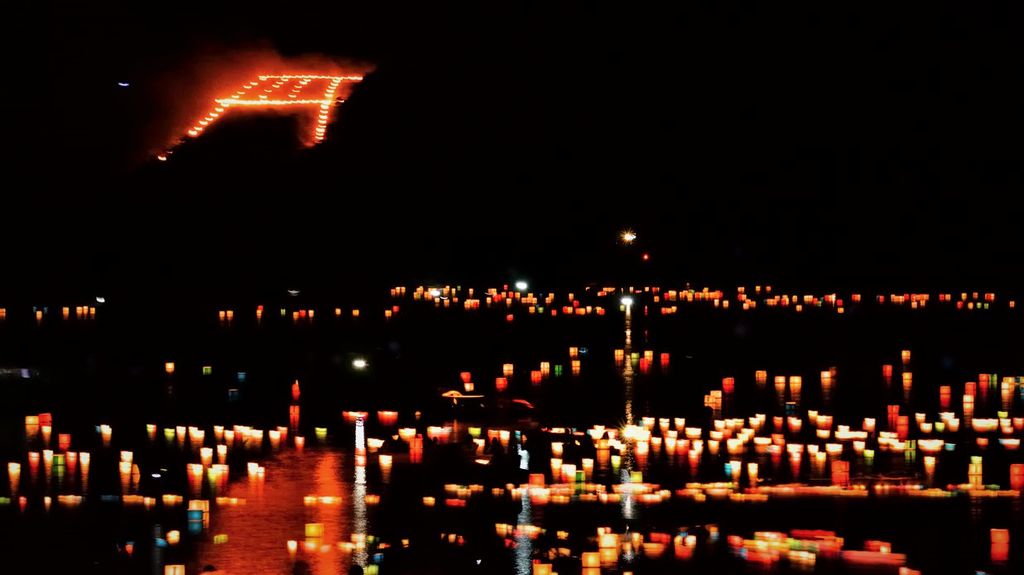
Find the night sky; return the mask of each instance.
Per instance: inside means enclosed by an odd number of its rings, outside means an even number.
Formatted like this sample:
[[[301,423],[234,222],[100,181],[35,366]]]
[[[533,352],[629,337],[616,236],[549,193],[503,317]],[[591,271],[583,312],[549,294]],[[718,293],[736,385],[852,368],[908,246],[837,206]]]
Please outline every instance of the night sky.
[[[66,2],[50,5],[41,54],[22,45],[31,73],[22,90],[37,96],[13,113],[13,166],[31,179],[5,189],[8,207],[3,228],[4,294],[133,293],[269,290],[295,286],[322,289],[436,280],[505,282],[522,275],[542,287],[573,281],[773,282],[786,286],[914,290],[1019,287],[1024,250],[1021,208],[1024,81],[1021,8],[1014,3],[867,7],[789,7],[770,2],[747,8],[682,6],[654,11],[581,1],[528,9],[507,3],[413,3],[402,8],[374,2],[334,2],[330,10],[163,5]],[[374,68],[335,114],[324,145],[301,149],[294,118],[267,116],[226,122],[183,147],[172,163],[147,160],[200,98],[193,91],[250,55],[315,56]],[[614,241],[625,226],[639,232],[639,245],[628,251]],[[650,251],[651,262],[639,263],[639,251]]]

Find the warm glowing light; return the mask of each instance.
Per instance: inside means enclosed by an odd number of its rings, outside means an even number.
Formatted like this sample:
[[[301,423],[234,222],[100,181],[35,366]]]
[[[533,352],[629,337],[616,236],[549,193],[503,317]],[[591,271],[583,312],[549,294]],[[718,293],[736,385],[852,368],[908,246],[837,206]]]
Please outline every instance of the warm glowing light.
[[[630,230],[626,230],[621,233],[621,239],[624,243],[629,244],[633,242],[637,239],[637,235],[634,231]]]
[[[516,290],[520,291],[524,291],[527,290],[528,286],[527,282],[521,280],[516,282],[515,281],[515,286]]]
[[[621,304],[627,307],[632,306],[634,302],[633,298],[629,296],[625,296],[621,298]]]
[[[356,369],[361,370],[365,369],[368,365],[368,361],[362,358],[357,358],[352,361],[352,366]]]
[[[316,119],[307,143],[313,145],[323,142],[330,117],[330,111],[335,103],[343,102],[336,94],[343,82],[360,82],[364,77],[355,75],[342,75],[294,74],[292,75],[260,75],[257,80],[246,83],[229,97],[217,98],[211,110],[186,131],[187,136],[197,137],[232,108],[273,108],[298,106],[313,107],[317,112]],[[166,154],[159,154],[156,159],[166,161]]]

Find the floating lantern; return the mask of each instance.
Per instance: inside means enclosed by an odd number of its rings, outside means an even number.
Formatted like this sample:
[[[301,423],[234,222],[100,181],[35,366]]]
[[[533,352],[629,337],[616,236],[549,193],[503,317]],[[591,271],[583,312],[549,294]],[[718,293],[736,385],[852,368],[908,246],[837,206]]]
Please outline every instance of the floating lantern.
[[[218,462],[222,464],[226,462],[226,459],[228,450],[228,446],[225,444],[219,444],[216,446],[216,450]]]
[[[306,523],[304,531],[306,539],[317,539],[323,536],[324,529],[324,525],[321,523]]]
[[[756,370],[755,373],[755,382],[758,386],[762,386],[766,384],[768,375],[766,370]]]
[[[799,402],[800,397],[802,389],[802,376],[789,376],[789,388],[791,397],[795,402]]]
[[[270,430],[266,433],[270,441],[273,450],[279,449],[281,441],[282,434],[280,430],[274,429],[276,430]]]
[[[850,480],[849,469],[849,462],[845,461],[837,460],[832,462],[831,471],[831,476],[832,484],[846,488],[849,487]]]
[[[71,442],[71,434],[63,433],[58,434],[58,448],[60,451],[65,452],[70,448]]]
[[[558,575],[553,572],[551,564],[536,562],[532,564],[532,575]]]
[[[784,398],[785,394],[786,384],[786,376],[775,376],[773,381],[775,390],[777,394],[780,398]]]
[[[410,463],[418,463],[422,462],[423,454],[423,438],[421,435],[417,435],[410,441]]]
[[[78,455],[78,459],[81,464],[81,473],[83,482],[88,480],[89,471],[91,459],[91,456],[89,452],[80,452]]]
[[[1019,491],[1024,489],[1024,464],[1015,463],[1010,465],[1010,488]]]
[[[982,456],[972,456],[968,468],[968,477],[970,486],[975,489],[981,489],[983,486],[982,482],[983,470]]]
[[[1001,563],[1008,561],[1009,555],[1009,545],[1010,541],[1008,529],[991,528],[990,531],[991,553],[991,561]]]
[[[40,423],[40,417],[36,415],[25,416],[25,430],[27,438],[30,439],[34,438],[39,431]]]
[[[175,363],[173,362],[165,362],[165,367],[164,365],[165,372],[167,375],[171,375],[174,373],[175,369]]]
[[[963,413],[965,417],[969,419],[973,416],[974,410],[974,396],[972,395],[965,394],[962,399],[963,401]]]
[[[112,430],[111,426],[105,424],[100,426],[100,431],[102,442],[105,447],[109,447],[112,435]]]
[[[949,408],[951,396],[951,387],[947,385],[945,386],[940,386],[939,397],[940,395],[940,408],[944,411],[948,410]]]
[[[208,447],[201,447],[200,452],[201,466],[207,467],[212,464],[213,453],[213,449]]]
[[[9,462],[7,467],[10,485],[10,491],[12,495],[17,494],[20,483],[21,467],[20,463],[14,462]]]

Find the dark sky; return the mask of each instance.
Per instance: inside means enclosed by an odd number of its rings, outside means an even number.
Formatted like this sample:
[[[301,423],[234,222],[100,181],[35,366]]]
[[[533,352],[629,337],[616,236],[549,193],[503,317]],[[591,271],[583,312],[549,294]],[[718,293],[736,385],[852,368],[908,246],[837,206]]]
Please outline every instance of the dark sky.
[[[41,21],[47,39],[29,91],[43,95],[14,118],[24,141],[14,153],[16,167],[32,171],[30,183],[5,190],[14,207],[4,230],[5,289],[98,290],[214,286],[229,290],[453,278],[497,280],[524,274],[542,283],[623,277],[722,282],[765,280],[797,286],[926,289],[1020,285],[1022,249],[1022,123],[1021,8],[1014,3],[866,7],[693,5],[654,10],[591,2],[547,3],[541,8],[516,7],[514,3],[331,3],[331,8],[240,9],[238,4],[186,6],[68,2],[52,4]],[[142,161],[218,71],[246,54],[273,54],[286,58],[315,54],[376,67],[337,114],[325,144],[311,151],[297,148],[295,120],[284,117],[224,122],[164,166]],[[646,266],[613,242],[624,226],[635,227],[652,258]]]

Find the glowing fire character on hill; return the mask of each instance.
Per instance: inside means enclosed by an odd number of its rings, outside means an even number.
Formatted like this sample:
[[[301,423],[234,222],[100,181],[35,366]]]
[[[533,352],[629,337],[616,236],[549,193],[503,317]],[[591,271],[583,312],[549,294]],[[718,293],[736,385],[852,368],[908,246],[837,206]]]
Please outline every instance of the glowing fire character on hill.
[[[335,103],[344,102],[336,95],[343,82],[360,82],[364,77],[355,75],[337,75],[295,74],[293,75],[262,75],[242,86],[228,97],[215,99],[212,109],[187,130],[187,136],[195,138],[233,108],[252,109],[278,109],[296,106],[306,106],[316,111],[316,117],[311,136],[306,140],[309,145],[319,144],[324,140],[331,109]],[[166,153],[157,156],[157,160],[164,161],[168,158]]]

